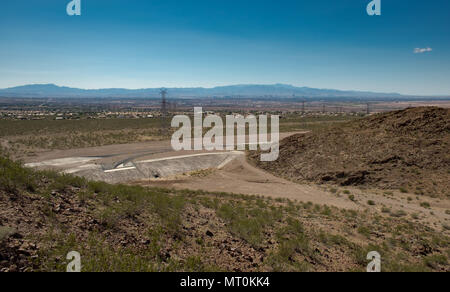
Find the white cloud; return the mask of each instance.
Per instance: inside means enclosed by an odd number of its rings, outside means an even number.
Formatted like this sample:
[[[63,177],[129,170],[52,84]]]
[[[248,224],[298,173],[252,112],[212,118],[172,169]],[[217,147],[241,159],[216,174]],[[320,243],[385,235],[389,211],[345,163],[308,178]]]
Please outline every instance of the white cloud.
[[[415,54],[420,54],[430,52],[434,51],[433,50],[433,49],[429,47],[427,48],[415,48],[414,51]]]

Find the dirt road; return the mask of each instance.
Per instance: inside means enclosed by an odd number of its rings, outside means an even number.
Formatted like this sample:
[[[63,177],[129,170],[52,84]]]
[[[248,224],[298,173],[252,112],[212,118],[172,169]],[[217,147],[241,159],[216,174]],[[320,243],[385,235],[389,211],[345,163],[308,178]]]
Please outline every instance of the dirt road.
[[[133,182],[134,184],[181,189],[199,190],[215,192],[223,192],[250,195],[259,195],[274,198],[283,198],[316,204],[332,206],[343,209],[364,210],[377,213],[384,216],[400,216],[425,223],[435,229],[440,230],[444,224],[448,225],[450,217],[447,213],[450,208],[450,201],[428,198],[424,198],[411,200],[411,194],[405,194],[398,192],[389,193],[389,197],[384,191],[373,189],[364,190],[353,188],[340,189],[336,192],[330,192],[334,188],[309,184],[300,184],[282,179],[255,167],[248,163],[244,155],[228,164],[223,168],[206,171],[202,174],[188,174],[162,179],[156,179],[147,181]],[[428,203],[430,207],[423,204]]]

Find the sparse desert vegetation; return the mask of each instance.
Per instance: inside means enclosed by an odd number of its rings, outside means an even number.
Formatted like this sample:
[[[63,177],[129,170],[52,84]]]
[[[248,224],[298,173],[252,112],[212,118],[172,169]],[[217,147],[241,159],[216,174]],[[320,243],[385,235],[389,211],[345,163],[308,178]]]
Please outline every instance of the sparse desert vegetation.
[[[223,271],[366,271],[368,251],[377,251],[382,255],[383,271],[449,271],[448,258],[450,251],[449,226],[445,221],[429,222],[423,219],[436,215],[435,205],[441,206],[435,199],[447,200],[439,183],[414,185],[416,175],[427,174],[414,168],[411,177],[402,177],[399,184],[389,184],[389,189],[383,190],[384,186],[356,180],[349,184],[334,180],[322,182],[329,196],[342,201],[345,208],[338,208],[325,200],[321,203],[243,194],[155,187],[151,183],[114,185],[50,171],[37,171],[26,168],[3,152],[0,159],[0,271],[64,271],[68,261],[64,259],[68,252],[74,250],[82,254],[83,271],[187,271],[198,272]],[[154,120],[141,128],[132,120],[102,122],[88,121],[79,130],[76,121],[69,121],[61,127],[51,124],[40,132],[43,136],[57,128],[53,136],[40,144],[32,139],[43,139],[31,134],[39,128],[22,126],[10,130],[2,136],[18,149],[14,157],[26,147],[52,149],[93,146],[72,138],[78,135],[86,135],[86,142],[98,133],[118,135],[108,139],[98,134],[94,140],[95,144],[139,141],[139,133],[149,126],[148,139],[161,138]],[[290,137],[281,143],[281,163],[286,154],[294,148],[289,143],[300,137],[321,140],[315,136],[324,133],[340,133],[361,127],[366,131],[368,121],[355,118],[352,122],[336,119],[337,124],[330,120],[286,119],[285,130],[301,129],[310,122],[314,124],[311,134]],[[192,179],[201,181],[219,174],[213,168],[184,174],[176,180]],[[299,163],[276,174],[283,176],[303,165]],[[60,136],[67,136],[62,145],[47,144]],[[261,178],[248,178],[251,182],[262,184],[267,182]],[[378,200],[376,196],[398,203],[394,206]],[[16,140],[15,145],[11,137],[31,137],[29,141]],[[383,118],[376,115],[367,119],[373,123]],[[404,173],[408,173],[408,166],[396,164]],[[351,141],[343,139],[344,147],[353,147]],[[352,163],[346,163],[342,168],[351,172]],[[235,164],[243,174],[247,171],[241,164]],[[335,148],[336,153],[342,153],[347,148]],[[321,162],[313,161],[310,166],[321,166]],[[449,211],[444,209],[439,216],[449,215]],[[314,152],[317,158],[329,154]],[[403,203],[413,208],[406,212]],[[387,171],[379,165],[377,172]],[[421,190],[414,199],[414,190]],[[404,122],[409,128],[414,122]],[[171,185],[161,179],[161,185]],[[377,188],[369,192],[367,186]],[[301,145],[302,152],[309,151]],[[388,170],[396,172],[391,165]],[[430,158],[431,164],[437,158]],[[309,183],[315,180],[304,179]]]
[[[82,254],[84,271],[350,271],[364,271],[367,262],[365,258],[369,250],[377,250],[382,254],[384,271],[448,271],[449,238],[444,235],[418,223],[413,223],[404,218],[381,217],[374,214],[282,199],[276,200],[263,197],[194,191],[182,191],[126,185],[110,185],[100,182],[91,182],[84,179],[50,172],[37,172],[23,168],[18,164],[2,156],[0,166],[2,180],[0,192],[0,214],[1,234],[0,257],[7,260],[0,261],[0,269],[11,271],[64,271],[66,263],[65,256],[69,251],[76,250]],[[369,244],[361,244],[360,236],[364,237]]]
[[[93,119],[79,120],[39,120],[35,121],[5,120],[0,120],[0,139],[3,140],[3,146],[8,149],[11,154],[15,156],[22,157],[31,156],[40,151],[60,149],[59,150],[129,143],[134,142],[156,141],[169,138],[169,132],[164,132],[161,127],[162,123],[161,119],[116,119],[91,120]]]
[[[132,119],[109,118],[102,119],[56,120],[52,119],[34,120],[8,120],[0,119],[0,142],[13,156],[21,159],[34,156],[41,152],[51,150],[63,150],[140,142],[168,140],[174,129],[166,129],[163,125],[170,125],[170,119],[163,120],[162,118]],[[317,130],[327,128],[334,124],[360,118],[359,116],[335,115],[312,117],[303,117],[296,115],[290,115],[281,120],[280,131],[284,132]]]

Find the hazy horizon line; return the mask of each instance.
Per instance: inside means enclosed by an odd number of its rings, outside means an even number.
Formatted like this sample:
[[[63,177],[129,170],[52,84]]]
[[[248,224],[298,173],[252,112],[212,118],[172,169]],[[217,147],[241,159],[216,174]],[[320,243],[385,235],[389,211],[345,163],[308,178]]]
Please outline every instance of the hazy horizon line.
[[[331,90],[343,92],[355,92],[379,94],[389,94],[405,96],[418,97],[450,97],[450,93],[446,94],[417,94],[383,91],[376,91],[361,89],[341,89],[326,87],[312,87],[304,85],[298,85],[286,83],[274,82],[276,83],[233,83],[225,85],[203,86],[169,86],[147,87],[132,88],[120,87],[109,87],[87,88],[79,87],[75,86],[63,85],[55,83],[30,83],[19,85],[2,88],[0,90],[5,90],[12,89],[29,86],[42,86],[49,85],[54,86],[60,88],[66,88],[89,91],[92,90],[127,90],[131,91],[144,90],[156,90],[165,88],[166,89],[213,89],[223,87],[253,86],[286,86],[296,88],[302,88],[320,90]]]
[[[135,90],[162,89],[164,88],[169,89],[211,89],[223,87],[251,86],[288,86],[296,88],[305,88],[323,90],[330,90],[352,92],[361,92],[380,93],[389,94],[412,95],[410,94],[405,94],[397,92],[381,91],[377,91],[361,89],[340,89],[328,87],[314,87],[303,85],[298,85],[286,83],[281,83],[277,82],[273,83],[232,83],[225,85],[203,86],[168,86],[146,87],[129,88],[125,87],[100,87],[90,88],[57,84],[58,83],[53,83],[29,83],[1,88],[0,89],[1,90],[11,89],[21,87],[28,86],[51,85],[62,88],[67,88],[85,90],[105,90],[112,89]]]

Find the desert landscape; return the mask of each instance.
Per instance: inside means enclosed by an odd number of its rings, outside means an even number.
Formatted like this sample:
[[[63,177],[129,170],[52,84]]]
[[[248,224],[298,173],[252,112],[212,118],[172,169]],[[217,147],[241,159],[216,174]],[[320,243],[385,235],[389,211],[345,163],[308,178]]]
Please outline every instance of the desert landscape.
[[[83,251],[86,271],[309,271],[365,271],[367,252],[375,250],[383,255],[383,271],[449,271],[450,203],[448,189],[450,162],[448,154],[450,134],[450,109],[435,107],[418,107],[357,117],[341,115],[339,119],[333,115],[313,117],[288,115],[281,124],[280,158],[275,162],[263,163],[258,160],[260,152],[244,151],[173,151],[156,121],[143,123],[155,125],[145,140],[129,144],[104,139],[99,146],[80,148],[76,138],[65,140],[76,144],[52,145],[27,142],[22,137],[33,138],[26,129],[2,137],[0,220],[2,241],[0,266],[3,271],[63,271],[67,263],[64,256],[70,250]],[[128,137],[140,137],[142,128],[119,128]],[[78,126],[76,136],[91,135],[92,128]],[[96,120],[102,129],[113,121]],[[61,134],[48,130],[49,140]],[[47,121],[49,130],[58,121]],[[90,125],[90,120],[82,121],[78,125]],[[15,121],[18,126],[29,121]]]
[[[450,272],[450,1],[398,1],[376,0],[346,1],[267,0],[187,1],[94,0],[26,1],[2,1],[0,23],[0,241],[0,273],[67,272],[147,272],[146,281],[166,289],[262,289],[282,291],[300,284],[304,272],[349,272],[368,273],[391,272]]]

